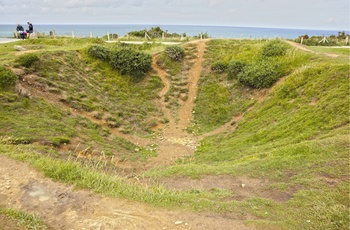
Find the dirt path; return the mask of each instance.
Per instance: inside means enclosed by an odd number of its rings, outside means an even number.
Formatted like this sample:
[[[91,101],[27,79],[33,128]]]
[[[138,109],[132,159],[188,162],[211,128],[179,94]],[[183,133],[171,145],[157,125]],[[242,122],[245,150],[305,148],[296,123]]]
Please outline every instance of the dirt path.
[[[197,58],[194,63],[189,72],[189,80],[190,78],[188,93],[188,101],[187,99],[179,112],[178,119],[179,117],[179,124],[178,126],[180,130],[182,130],[186,128],[193,117],[193,113],[192,113],[196,96],[197,96],[198,87],[198,83],[201,73],[202,69],[202,65],[204,58],[204,52],[206,48],[206,44],[205,41],[201,41],[197,43],[197,48],[198,52],[197,54]]]
[[[287,43],[288,43],[292,46],[304,51],[315,54],[320,54],[324,55],[328,57],[335,58],[340,56],[336,54],[327,53],[321,52],[323,53],[318,53],[314,51],[309,49],[305,46],[301,44],[290,41],[287,41]]]
[[[205,213],[195,213],[164,209],[151,207],[140,203],[132,202],[115,198],[104,197],[87,191],[79,190],[75,190],[70,186],[58,183],[46,178],[25,163],[10,159],[0,155],[0,205],[6,206],[20,210],[37,214],[48,225],[49,229],[70,229],[81,230],[85,229],[94,230],[125,229],[221,229],[248,229],[243,223],[243,221],[234,216]]]
[[[50,229],[90,229],[94,230],[111,229],[221,229],[252,229],[246,227],[240,217],[229,214],[222,215],[210,213],[195,213],[163,209],[151,207],[144,204],[113,198],[104,197],[87,191],[75,190],[70,186],[55,182],[45,177],[26,164],[5,157],[0,155],[0,204],[21,210],[35,213],[39,216],[48,224]],[[188,87],[188,98],[180,109],[176,121],[164,101],[164,97],[170,88],[170,83],[166,72],[157,65],[156,55],[153,56],[153,69],[156,70],[164,85],[160,93],[160,98],[156,102],[158,107],[170,123],[158,125],[159,135],[155,140],[120,133],[117,129],[111,129],[111,135],[122,137],[140,146],[146,146],[152,144],[156,144],[158,156],[151,159],[147,165],[142,165],[146,168],[168,165],[183,156],[193,155],[200,140],[206,136],[197,137],[184,131],[192,119],[192,113],[197,93],[198,81],[201,73],[206,45],[206,40],[195,42],[198,51],[196,58],[188,73],[189,82]],[[51,103],[57,104],[70,111],[75,115],[87,117],[93,122],[104,125],[101,121],[94,118],[91,114],[73,110],[49,93],[37,89],[35,93],[28,82],[22,82],[33,96],[43,98]],[[232,127],[227,124],[209,134],[216,134]],[[243,118],[239,116],[232,119],[233,121]]]
[[[202,70],[202,64],[204,57],[204,53],[206,46],[205,41],[200,41],[196,43],[198,52],[194,63],[191,67],[188,74],[189,81],[188,90],[188,98],[181,107],[177,116],[177,123],[171,114],[171,112],[165,105],[164,100],[164,96],[170,88],[170,84],[167,77],[167,73],[158,66],[155,60],[153,66],[162,80],[165,86],[160,93],[160,107],[163,112],[165,117],[170,121],[162,130],[157,143],[158,146],[157,150],[158,156],[152,160],[151,164],[152,166],[163,165],[168,165],[180,157],[184,156],[193,155],[196,148],[199,142],[199,139],[193,135],[185,131],[189,123],[192,119],[192,114],[195,98],[197,94],[198,81]]]

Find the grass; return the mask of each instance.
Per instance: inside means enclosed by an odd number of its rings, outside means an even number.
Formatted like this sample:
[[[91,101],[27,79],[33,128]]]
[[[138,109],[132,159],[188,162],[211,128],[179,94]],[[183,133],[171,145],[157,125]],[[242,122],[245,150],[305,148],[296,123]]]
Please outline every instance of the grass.
[[[109,138],[111,128],[115,128],[124,133],[136,133],[141,136],[150,136],[154,135],[151,129],[159,112],[152,100],[157,97],[157,93],[161,88],[162,84],[160,78],[151,74],[143,82],[134,82],[130,77],[121,75],[106,64],[88,56],[87,51],[89,45],[103,42],[97,39],[61,39],[38,39],[21,41],[17,44],[37,52],[29,54],[39,58],[39,61],[32,63],[25,68],[20,66],[19,58],[13,50],[2,64],[11,63],[18,68],[22,68],[24,73],[18,77],[22,78],[28,74],[36,78],[37,90],[51,93],[49,97],[55,100],[54,104],[44,100],[19,97],[11,91],[2,92],[0,96],[4,108],[0,114],[2,121],[0,125],[0,133],[9,143],[32,143],[36,142],[57,147],[63,144],[79,145],[81,149],[87,149],[89,154],[103,153],[109,156],[116,157],[124,161],[144,161],[148,158],[157,155],[153,150],[135,145],[121,138],[114,137]],[[88,113],[95,119],[95,123],[88,119],[80,117],[68,110],[60,109],[64,104],[83,113]],[[159,45],[145,44],[136,48],[149,51],[154,47],[158,47]],[[113,48],[121,44],[105,44]],[[19,57],[29,56],[26,53]],[[104,127],[99,124],[106,123]]]
[[[22,211],[16,210],[11,208],[7,208],[2,206],[0,206],[0,214],[1,214],[10,219],[20,227],[22,227],[25,229],[32,230],[47,229],[47,228],[44,222],[39,218],[35,215],[26,213]]]
[[[160,115],[153,101],[163,86],[159,77],[152,72],[143,81],[135,82],[111,69],[107,64],[89,57],[86,52],[88,45],[101,42],[96,40],[87,42],[64,40],[55,45],[53,41],[37,40],[22,44],[36,46],[40,62],[24,70],[37,76],[42,84],[46,84],[61,102],[94,117],[96,120],[83,118],[56,105],[40,99],[28,99],[20,97],[11,91],[1,92],[0,129],[0,153],[29,163],[50,178],[112,197],[118,197],[163,207],[222,213],[234,213],[248,224],[260,229],[347,229],[349,225],[349,114],[349,65],[347,56],[333,58],[308,53],[289,47],[285,55],[271,60],[278,63],[285,76],[271,88],[264,91],[243,86],[235,79],[229,79],[225,73],[220,74],[210,71],[211,62],[219,61],[228,62],[234,59],[250,63],[259,62],[265,41],[212,40],[208,42],[194,112],[194,120],[190,129],[199,135],[213,130],[232,120],[235,116],[244,114],[244,119],[235,122],[237,127],[228,132],[205,138],[193,156],[180,159],[172,166],[156,168],[135,175],[139,178],[154,181],[153,185],[137,184],[121,175],[115,175],[111,158],[107,161],[81,161],[74,156],[64,154],[55,147],[70,143],[83,143],[90,153],[118,156],[121,160],[142,161],[156,155],[151,146],[143,149],[121,138],[111,137],[109,126],[122,131],[152,138],[154,134],[150,129]],[[182,191],[168,189],[156,182],[161,179],[182,177],[200,179],[207,175],[226,175],[233,178],[246,177],[266,181],[265,192],[280,192],[289,198],[283,201],[256,196],[250,196],[242,200],[236,200],[234,191],[220,189],[208,190],[186,189]],[[173,88],[167,96],[169,105],[175,112],[181,102],[179,94],[186,94],[182,87],[187,81],[183,77],[188,70],[196,51],[193,46],[187,46],[184,62],[171,62],[164,53],[158,53],[161,67],[167,70]],[[16,58],[12,51],[0,60],[2,64],[13,63]],[[155,47],[146,45],[141,48],[148,51]],[[0,52],[10,50],[2,45]],[[107,122],[108,127],[98,124],[103,121]],[[41,145],[43,140],[51,145]],[[119,44],[107,44],[112,47]]]
[[[156,107],[152,100],[157,97],[157,93],[162,85],[160,78],[153,75],[149,76],[146,81],[139,82],[135,82],[128,76],[123,76],[104,63],[88,56],[86,49],[90,43],[100,41],[93,39],[86,42],[83,46],[82,41],[71,39],[58,39],[55,50],[44,49],[35,53],[41,60],[25,70],[27,74],[31,74],[37,77],[38,86],[53,93],[57,99],[75,109],[90,112],[96,111],[100,113],[100,117],[109,121],[113,120],[117,121],[118,127],[127,133],[139,133],[139,135],[149,135],[150,130],[147,121],[159,115]],[[43,44],[43,39],[23,41],[25,45],[33,43],[38,44]],[[50,39],[47,43],[51,46]]]
[[[310,49],[316,52],[327,53],[339,55],[345,56],[343,57],[347,58],[350,54],[350,48],[348,47],[335,47],[329,46],[331,47],[315,46],[309,46],[308,49]]]
[[[250,177],[268,179],[272,190],[290,191],[297,190],[289,201],[282,205],[287,212],[281,211],[273,214],[274,218],[268,217],[263,221],[254,223],[261,228],[273,225],[278,229],[320,229],[346,229],[349,223],[348,212],[349,168],[349,94],[348,61],[342,58],[331,59],[320,56],[314,56],[291,49],[288,55],[289,75],[284,78],[282,82],[273,87],[262,102],[253,101],[249,103],[249,97],[236,99],[230,98],[229,82],[225,79],[225,75],[216,75],[210,72],[205,72],[200,85],[195,112],[195,122],[199,124],[198,133],[204,133],[225,123],[238,112],[245,112],[244,120],[240,121],[235,132],[214,136],[204,139],[193,157],[181,160],[175,165],[165,168],[151,170],[143,175],[152,178],[181,177],[200,178],[205,175],[225,175],[240,176],[245,175]],[[245,45],[246,56],[237,51],[236,41],[227,42],[212,41],[213,47],[208,49],[207,60],[210,64],[212,54],[214,61],[219,53],[223,60],[238,57],[242,60],[252,60],[248,41]],[[252,89],[245,89],[237,83],[230,83],[235,85],[232,89],[253,95]],[[327,194],[325,200],[314,194]],[[260,44],[253,44],[254,50],[259,50]],[[239,100],[247,104],[239,109]],[[272,206],[272,210],[280,210],[276,206]],[[250,106],[250,110],[245,109]]]
[[[192,61],[194,58],[197,51],[195,45],[191,44],[184,45],[185,52],[185,56],[183,60],[175,61],[173,60],[164,52],[158,55],[158,65],[167,71],[168,75],[171,85],[170,90],[165,94],[165,100],[167,108],[170,108],[175,119],[176,115],[184,101],[188,100],[188,91],[187,87],[189,83],[189,80],[186,75],[188,71],[193,64]]]
[[[226,62],[233,60],[243,61],[249,63],[253,63],[261,60],[261,54],[265,41],[256,41],[210,40],[208,49],[205,56],[204,71],[200,81],[198,95],[196,101],[195,114],[195,118],[193,122],[193,128],[199,135],[217,128],[230,121],[234,117],[245,111],[256,103],[256,99],[253,94],[256,94],[256,90],[246,87],[240,84],[237,79],[231,79],[225,74],[221,74],[210,70],[211,64],[219,60]],[[279,63],[280,69],[286,75],[291,73],[300,67],[311,56],[296,51],[295,49],[289,48],[285,56],[273,58],[272,62]]]
[[[77,162],[58,159],[54,159],[50,157],[43,157],[34,146],[30,146],[31,150],[28,152],[28,147],[19,145],[6,145],[2,144],[0,147],[0,153],[10,156],[16,159],[30,163],[37,169],[45,174],[45,176],[73,185],[77,188],[85,189],[89,189],[95,192],[114,197],[124,198],[163,207],[178,207],[200,211],[212,210],[219,211],[232,211],[238,207],[239,203],[232,202],[232,206],[220,201],[222,199],[230,196],[232,194],[218,190],[209,192],[205,191],[190,191],[181,192],[169,190],[160,185],[150,186],[141,186],[128,181],[124,178],[110,175],[96,170],[98,166],[91,164],[85,167]]]

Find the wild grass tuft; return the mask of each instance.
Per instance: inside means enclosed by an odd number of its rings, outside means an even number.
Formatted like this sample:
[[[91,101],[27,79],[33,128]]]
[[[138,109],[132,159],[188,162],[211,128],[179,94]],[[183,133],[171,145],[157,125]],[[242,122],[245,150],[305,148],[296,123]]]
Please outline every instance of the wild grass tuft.
[[[29,230],[42,230],[47,229],[47,227],[43,221],[35,215],[33,214],[29,214],[25,212],[2,206],[0,206],[0,213],[16,222],[18,224],[17,225]],[[7,226],[3,226],[1,227],[5,227]]]

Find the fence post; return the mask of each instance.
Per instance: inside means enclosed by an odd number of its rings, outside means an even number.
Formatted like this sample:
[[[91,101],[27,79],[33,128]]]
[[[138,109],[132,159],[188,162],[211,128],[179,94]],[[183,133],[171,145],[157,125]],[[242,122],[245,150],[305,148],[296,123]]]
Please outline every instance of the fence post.
[[[345,43],[347,45],[349,41],[349,36],[346,36]]]
[[[108,41],[110,41],[110,36],[108,31],[107,34]]]
[[[92,32],[90,32],[90,38],[92,38]]]
[[[72,38],[74,38],[74,32],[72,30]]]
[[[323,36],[323,39],[317,43],[322,43],[320,42],[327,43],[325,42],[329,43],[327,39],[326,40],[326,36]]]

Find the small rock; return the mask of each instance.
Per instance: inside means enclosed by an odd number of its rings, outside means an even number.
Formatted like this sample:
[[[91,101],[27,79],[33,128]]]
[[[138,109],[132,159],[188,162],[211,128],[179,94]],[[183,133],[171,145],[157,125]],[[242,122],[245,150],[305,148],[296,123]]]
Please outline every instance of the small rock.
[[[24,47],[20,46],[14,46],[14,48],[18,51],[25,51],[26,49]]]
[[[179,225],[183,223],[182,221],[177,221],[176,220],[175,225]]]
[[[241,186],[243,189],[245,186],[245,184],[242,183]]]

